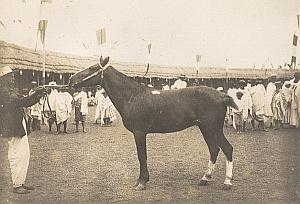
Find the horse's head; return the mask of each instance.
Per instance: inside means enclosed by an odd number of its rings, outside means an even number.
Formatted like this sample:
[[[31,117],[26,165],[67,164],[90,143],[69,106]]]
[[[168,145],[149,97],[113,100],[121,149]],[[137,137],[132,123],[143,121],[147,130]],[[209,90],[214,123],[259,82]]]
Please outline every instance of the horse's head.
[[[101,80],[100,80],[102,76],[103,70],[105,66],[108,62],[109,61],[109,57],[108,57],[103,60],[102,56],[101,55],[100,62],[87,68],[76,73],[70,77],[69,81],[69,85],[72,86],[93,86],[97,85],[101,83]]]

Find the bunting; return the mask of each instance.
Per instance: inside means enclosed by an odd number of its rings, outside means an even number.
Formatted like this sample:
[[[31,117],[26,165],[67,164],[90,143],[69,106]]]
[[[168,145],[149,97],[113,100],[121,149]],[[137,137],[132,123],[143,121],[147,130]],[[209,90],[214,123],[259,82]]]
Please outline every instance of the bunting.
[[[201,55],[197,54],[196,57],[196,62],[200,62],[201,60]]]
[[[38,31],[40,34],[40,38],[42,43],[44,44],[45,42],[45,35],[47,26],[48,20],[40,20],[39,23],[38,27]]]
[[[150,44],[152,43],[148,44],[148,52],[150,55],[151,51],[152,44]]]
[[[293,45],[296,46],[297,46],[297,44],[298,36],[294,34],[293,39]]]

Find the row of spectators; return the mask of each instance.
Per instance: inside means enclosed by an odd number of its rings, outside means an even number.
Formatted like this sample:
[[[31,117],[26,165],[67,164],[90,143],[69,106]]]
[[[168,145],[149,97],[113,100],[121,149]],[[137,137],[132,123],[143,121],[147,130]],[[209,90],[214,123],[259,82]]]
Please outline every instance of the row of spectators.
[[[258,80],[254,81],[250,84],[245,82],[244,80],[240,80],[238,84],[235,87],[228,90],[227,94],[231,96],[239,107],[239,111],[229,108],[228,113],[227,121],[232,121],[233,127],[237,129],[237,132],[246,131],[247,121],[251,121],[252,129],[257,129],[265,131],[270,128],[280,129],[284,127],[299,128],[300,126],[300,73],[296,72],[293,79],[284,81],[278,80],[275,74],[269,78],[269,82],[265,88],[262,80]],[[223,91],[223,87],[219,87],[218,90]],[[266,127],[266,123],[270,125]],[[256,127],[256,122],[259,125]]]

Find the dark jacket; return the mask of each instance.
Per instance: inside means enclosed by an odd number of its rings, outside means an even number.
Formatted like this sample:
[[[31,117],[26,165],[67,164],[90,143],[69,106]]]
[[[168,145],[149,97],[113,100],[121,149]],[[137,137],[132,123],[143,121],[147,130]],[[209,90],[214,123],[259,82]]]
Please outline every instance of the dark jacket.
[[[23,127],[22,120],[23,122],[24,114],[23,107],[28,107],[33,105],[39,101],[39,100],[42,96],[42,94],[37,92],[27,97],[19,97],[15,94],[11,94],[8,98],[3,98],[5,97],[0,95],[0,138],[3,137],[22,137],[26,135],[26,133]]]

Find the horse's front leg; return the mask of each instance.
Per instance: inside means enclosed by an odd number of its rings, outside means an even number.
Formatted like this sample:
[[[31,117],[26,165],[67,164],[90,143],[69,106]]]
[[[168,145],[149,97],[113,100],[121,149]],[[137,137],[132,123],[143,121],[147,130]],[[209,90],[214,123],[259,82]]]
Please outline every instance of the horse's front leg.
[[[140,174],[135,186],[137,190],[145,190],[146,188],[146,182],[150,181],[149,180],[149,175],[147,165],[147,159],[146,140],[146,133],[145,133],[141,131],[135,131],[134,134],[134,136],[136,144],[138,157],[140,165]]]

